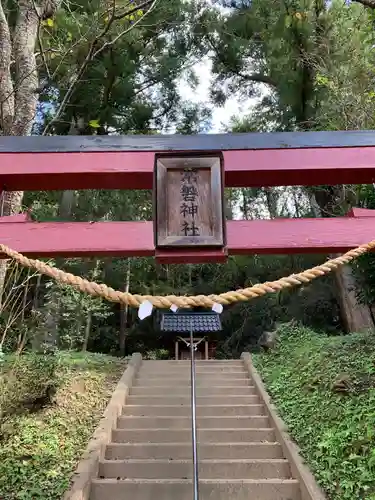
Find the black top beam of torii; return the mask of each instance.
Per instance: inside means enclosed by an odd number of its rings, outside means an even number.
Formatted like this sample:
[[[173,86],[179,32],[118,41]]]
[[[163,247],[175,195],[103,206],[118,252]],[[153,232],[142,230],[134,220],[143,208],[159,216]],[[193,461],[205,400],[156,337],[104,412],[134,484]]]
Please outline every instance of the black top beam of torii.
[[[364,147],[375,147],[375,130],[361,130],[359,131],[329,131],[305,132],[244,133],[181,135],[159,135],[103,136],[32,136],[22,137],[4,136],[0,137],[0,153],[25,152],[74,152],[119,151],[208,151],[275,149],[326,148]]]

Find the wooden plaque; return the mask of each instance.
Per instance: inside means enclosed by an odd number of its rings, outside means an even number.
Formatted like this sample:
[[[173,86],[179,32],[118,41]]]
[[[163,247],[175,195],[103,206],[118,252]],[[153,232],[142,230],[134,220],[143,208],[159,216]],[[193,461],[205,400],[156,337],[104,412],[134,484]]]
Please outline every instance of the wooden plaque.
[[[226,243],[225,238],[225,226],[223,204],[223,175],[222,158],[218,155],[211,154],[206,156],[156,156],[154,194],[155,213],[154,224],[155,246],[160,248],[165,247],[224,247]]]

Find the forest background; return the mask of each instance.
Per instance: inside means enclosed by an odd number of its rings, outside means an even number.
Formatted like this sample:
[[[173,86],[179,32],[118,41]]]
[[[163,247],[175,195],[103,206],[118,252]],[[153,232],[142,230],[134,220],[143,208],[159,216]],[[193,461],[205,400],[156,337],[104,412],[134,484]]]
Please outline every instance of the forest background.
[[[229,1],[179,0],[21,0],[1,0],[0,5],[0,129],[1,135],[89,135],[178,133],[183,134],[207,133],[220,129],[227,132],[247,132],[375,129],[375,2],[334,0],[233,0]],[[134,310],[92,298],[7,262],[0,265],[1,314],[0,345],[3,352],[39,351],[47,345],[62,350],[86,350],[124,356],[136,351],[157,357],[167,345],[151,319],[140,323]],[[374,329],[375,295],[375,258],[371,255],[305,287],[272,295],[226,309],[222,316],[224,328],[218,343],[218,356],[235,356],[256,346],[260,333],[292,319],[332,335]],[[166,294],[173,293],[200,294],[219,293],[291,274],[325,261],[326,255],[260,256],[230,257],[227,264],[181,265],[158,265],[153,259],[135,258],[58,259],[53,265],[118,289],[137,293]],[[352,207],[375,208],[374,185],[230,189],[226,191],[226,218],[245,219],[288,217],[329,217],[343,215]],[[148,191],[87,191],[4,193],[1,205],[2,216],[30,208],[33,218],[40,221],[152,220],[152,193]],[[221,126],[222,110],[232,116]],[[209,95],[201,95],[202,84]]]

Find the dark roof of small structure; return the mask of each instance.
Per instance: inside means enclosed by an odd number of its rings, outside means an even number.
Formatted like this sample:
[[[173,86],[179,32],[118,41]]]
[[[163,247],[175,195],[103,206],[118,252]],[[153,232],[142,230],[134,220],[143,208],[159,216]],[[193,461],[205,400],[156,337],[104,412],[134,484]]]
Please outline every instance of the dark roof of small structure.
[[[211,312],[193,312],[179,313],[167,312],[162,314],[160,325],[161,331],[175,333],[190,333],[190,329],[192,328],[194,333],[212,333],[220,331],[222,328],[219,314]]]

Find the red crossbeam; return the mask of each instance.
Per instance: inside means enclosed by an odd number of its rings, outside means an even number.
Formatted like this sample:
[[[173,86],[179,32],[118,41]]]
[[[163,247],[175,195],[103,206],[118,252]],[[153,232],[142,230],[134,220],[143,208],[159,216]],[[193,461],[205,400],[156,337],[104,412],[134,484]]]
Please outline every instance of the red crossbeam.
[[[155,152],[146,151],[128,152],[106,152],[60,152],[0,153],[0,188],[8,190],[58,190],[81,189],[152,189]],[[375,181],[375,147],[348,147],[346,148],[318,148],[251,150],[236,150],[224,151],[225,183],[226,187],[344,184],[371,183]]]
[[[75,222],[71,223],[55,222],[42,223],[32,222],[12,222],[3,218],[0,222],[0,242],[29,256],[50,257],[120,256],[124,257],[137,256],[155,256],[152,222],[105,222],[91,223]],[[355,209],[354,216],[338,218],[316,219],[286,219],[243,221],[227,221],[228,253],[232,255],[261,254],[322,253],[343,252],[369,241],[375,238],[375,211],[361,211],[357,218]],[[187,261],[187,256],[181,251],[179,262]],[[208,251],[203,249],[199,254],[202,259]]]

